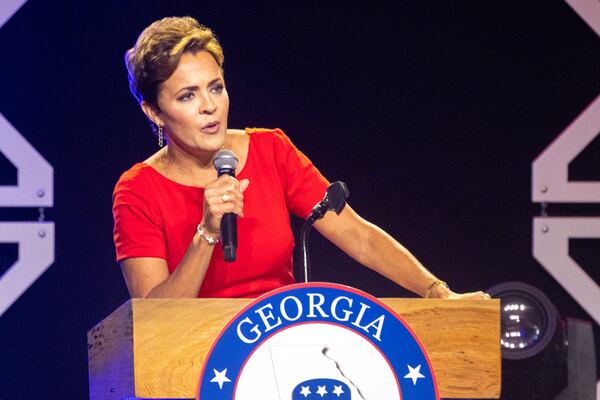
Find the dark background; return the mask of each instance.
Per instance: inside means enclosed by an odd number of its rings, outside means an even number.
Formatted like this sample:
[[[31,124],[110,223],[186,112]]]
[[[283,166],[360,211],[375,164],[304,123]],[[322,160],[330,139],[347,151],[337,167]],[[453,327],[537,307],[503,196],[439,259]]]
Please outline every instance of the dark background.
[[[540,207],[530,201],[531,163],[600,92],[600,39],[565,2],[553,1],[294,2],[102,1],[59,1],[29,0],[0,31],[0,111],[54,167],[55,175],[55,206],[45,211],[47,219],[56,223],[56,261],[0,319],[0,399],[82,399],[87,397],[86,332],[129,298],[113,253],[111,191],[121,173],[156,150],[158,145],[128,88],[122,56],[146,25],[163,16],[190,14],[217,32],[225,51],[225,71],[231,102],[229,127],[281,127],[330,180],[345,180],[351,191],[350,203],[361,215],[388,231],[456,291],[483,290],[503,281],[516,280],[529,283],[544,291],[564,316],[591,319],[531,255],[532,218],[540,213]],[[314,279],[349,284],[378,296],[413,296],[409,292],[358,265],[315,233],[312,239]],[[600,142],[598,138],[571,164],[572,179],[600,181]],[[595,280],[600,282],[600,247],[597,240],[573,240],[572,254]],[[549,215],[600,215],[599,205],[549,205]],[[0,220],[37,220],[37,209],[0,209]],[[16,170],[0,155],[0,184],[16,184]],[[1,245],[0,274],[17,258],[16,245]],[[596,348],[600,349],[598,328],[595,324]]]

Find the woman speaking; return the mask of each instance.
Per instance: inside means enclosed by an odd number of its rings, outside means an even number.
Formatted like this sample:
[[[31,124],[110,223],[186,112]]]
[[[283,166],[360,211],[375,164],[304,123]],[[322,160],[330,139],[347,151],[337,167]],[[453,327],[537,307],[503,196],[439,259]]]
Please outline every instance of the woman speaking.
[[[135,164],[120,177],[113,194],[114,238],[117,255],[131,297],[253,297],[294,282],[292,264],[293,238],[289,217],[290,213],[306,219],[314,205],[322,199],[329,183],[280,129],[227,129],[229,100],[222,68],[224,58],[222,49],[213,32],[190,17],[169,17],[155,22],[146,28],[125,56],[131,90],[157,135],[160,149],[143,162]],[[349,205],[340,214],[328,213],[314,225],[318,231],[354,259],[423,297],[482,299],[490,297],[482,292],[459,294],[452,292],[445,283],[426,270],[413,255],[383,230],[361,218]],[[219,244],[221,219],[228,213],[236,214],[240,244],[235,263],[224,262],[222,249]],[[234,152],[239,160],[234,177],[226,174],[219,176],[213,165],[213,156],[223,148]]]

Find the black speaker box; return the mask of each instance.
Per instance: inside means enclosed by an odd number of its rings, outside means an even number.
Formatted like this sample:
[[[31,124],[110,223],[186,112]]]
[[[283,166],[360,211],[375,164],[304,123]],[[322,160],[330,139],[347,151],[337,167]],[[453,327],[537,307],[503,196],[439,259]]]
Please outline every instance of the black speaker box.
[[[597,400],[597,383],[596,356],[592,326],[589,322],[568,318],[567,322],[566,337],[567,335],[568,386],[559,393],[554,400]]]

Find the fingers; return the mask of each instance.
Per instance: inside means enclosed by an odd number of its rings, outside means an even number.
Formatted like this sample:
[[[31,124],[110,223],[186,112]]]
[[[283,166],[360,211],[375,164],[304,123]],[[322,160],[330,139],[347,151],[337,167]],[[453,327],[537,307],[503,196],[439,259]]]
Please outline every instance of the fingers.
[[[250,182],[249,179],[244,179],[239,182],[240,184],[240,191],[243,193],[248,187]]]
[[[203,222],[211,233],[219,232],[220,222],[223,216],[227,213],[233,213],[243,217],[243,193],[249,185],[249,181],[246,179],[239,181],[233,177],[226,175],[222,175],[205,187],[204,196],[204,218]]]
[[[451,297],[450,295],[449,299],[466,300],[487,300],[492,299],[490,295],[482,291],[476,291],[478,292],[460,293],[454,293]]]
[[[465,299],[486,300],[487,300],[491,299],[490,295],[482,291],[478,291],[476,292],[466,293],[462,295],[462,298]]]

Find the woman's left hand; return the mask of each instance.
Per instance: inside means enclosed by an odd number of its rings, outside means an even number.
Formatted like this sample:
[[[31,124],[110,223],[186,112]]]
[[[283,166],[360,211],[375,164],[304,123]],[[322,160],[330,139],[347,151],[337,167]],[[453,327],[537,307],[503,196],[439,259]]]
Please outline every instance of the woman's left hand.
[[[482,291],[471,292],[465,293],[456,293],[449,290],[446,293],[435,296],[432,294],[431,298],[440,298],[454,300],[487,300],[492,299],[490,295]]]
[[[482,291],[476,291],[478,292],[473,292],[458,294],[460,293],[453,293],[449,298],[448,296],[449,299],[470,300],[487,300],[492,299],[490,295]]]
[[[491,299],[490,295],[482,291],[471,292],[465,293],[459,293],[453,292],[444,282],[437,280],[439,281],[434,282],[434,286],[429,294],[429,298],[435,298],[455,300],[487,300]],[[439,282],[442,284],[435,284]]]

